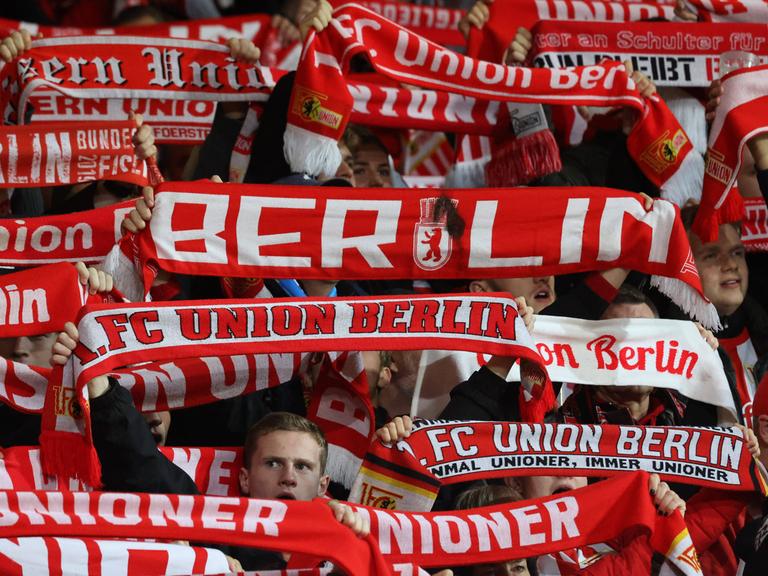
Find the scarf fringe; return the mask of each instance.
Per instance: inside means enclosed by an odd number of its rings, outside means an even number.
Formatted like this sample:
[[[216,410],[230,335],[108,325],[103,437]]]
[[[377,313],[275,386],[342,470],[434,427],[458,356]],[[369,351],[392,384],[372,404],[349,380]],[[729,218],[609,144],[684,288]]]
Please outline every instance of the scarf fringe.
[[[325,473],[329,475],[333,481],[341,483],[346,489],[351,489],[356,477],[362,464],[362,458],[356,456],[348,450],[337,444],[328,444],[328,455]]]
[[[132,261],[125,255],[121,249],[120,242],[109,251],[102,264],[102,269],[106,272],[112,275],[115,287],[119,289],[126,299],[132,302],[140,302],[145,301],[145,292],[143,283]]]
[[[719,316],[713,304],[705,300],[699,293],[686,283],[678,279],[653,275],[651,279],[651,285],[667,296],[688,315],[693,319],[699,321],[705,328],[718,332],[721,328]]]
[[[284,155],[292,171],[299,173],[304,173],[314,177],[322,175],[329,176],[335,175],[342,161],[341,154],[338,147],[338,142],[332,138],[315,133],[289,123],[286,127],[284,135]]]
[[[48,430],[40,433],[40,457],[42,472],[47,475],[76,478],[95,489],[102,487],[101,476],[101,467],[95,448],[87,442],[85,436]]]
[[[545,129],[537,131],[525,136],[510,139],[499,148],[495,149],[491,160],[485,167],[486,184],[491,187],[511,187],[525,185],[534,180],[561,170],[562,165],[556,140],[550,130]]]
[[[451,167],[445,179],[444,187],[449,188],[481,188],[486,187],[485,172],[485,168],[489,161],[489,158],[481,158],[481,159],[458,162]]]
[[[684,158],[679,168],[661,187],[661,197],[673,203],[682,208],[691,200],[696,204],[700,203],[703,184],[705,167],[704,157],[696,150],[691,150]]]

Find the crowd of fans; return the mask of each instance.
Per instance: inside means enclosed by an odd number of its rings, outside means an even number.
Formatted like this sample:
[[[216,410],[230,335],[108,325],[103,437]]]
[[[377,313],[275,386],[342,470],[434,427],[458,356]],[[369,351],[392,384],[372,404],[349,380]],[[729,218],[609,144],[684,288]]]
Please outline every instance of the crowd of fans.
[[[358,534],[365,535],[370,527],[345,501],[347,494],[325,474],[328,445],[319,428],[304,416],[316,372],[309,367],[281,386],[211,404],[169,412],[138,413],[129,392],[106,375],[88,383],[95,443],[102,462],[104,490],[198,494],[194,481],[158,451],[157,446],[245,446],[239,484],[245,497],[305,500],[327,496],[338,520]],[[743,425],[757,458],[768,464],[768,403],[755,398],[768,393],[768,383],[759,388],[768,351],[768,305],[763,254],[744,251],[739,224],[723,224],[716,241],[705,243],[689,231],[689,240],[705,294],[716,308],[723,328],[714,334],[701,327],[702,337],[718,352],[737,402],[738,421],[727,421],[712,407],[689,399],[674,391],[649,385],[633,387],[577,386],[547,418],[551,422],[677,426]],[[326,296],[506,292],[514,296],[530,330],[536,314],[586,319],[653,318],[685,319],[685,314],[649,285],[649,278],[630,270],[613,269],[559,277],[458,279],[433,281],[263,281],[272,296]],[[332,7],[324,0],[152,0],[32,0],[2,3],[0,17],[56,26],[143,26],[189,18],[213,18],[257,12],[269,14],[282,42],[295,42],[314,30],[321,32],[332,18]],[[289,74],[274,89],[255,139],[244,183],[348,186],[353,188],[406,187],[402,164],[405,135],[396,131],[351,124],[339,144],[342,162],[335,174],[291,174],[281,145],[292,78]],[[688,486],[670,486],[651,475],[649,490],[660,513],[683,511],[706,574],[763,574],[768,568],[768,548],[762,498],[754,493],[730,508],[705,491],[697,493]],[[573,149],[561,144],[562,170],[531,182],[530,186],[569,185],[607,186],[637,192],[649,210],[660,193],[632,165],[621,120],[605,126]],[[167,179],[228,179],[231,152],[248,111],[248,103],[221,103],[206,141],[200,146],[157,144],[150,125],[137,113],[134,145],[139,158],[154,158]],[[65,187],[0,190],[2,217],[16,218],[77,212],[136,197],[135,205],[122,224],[125,232],[139,232],[152,220],[154,191],[109,180]],[[412,425],[410,410],[421,352],[383,351],[362,353],[380,440],[389,443],[408,436]],[[515,359],[494,357],[465,382],[456,382],[441,418],[460,420],[519,421],[519,383],[506,381]],[[435,505],[447,509],[463,509],[546,496],[588,485],[585,477],[522,476],[443,492]],[[652,557],[649,545],[629,540],[579,551],[569,566],[573,574],[649,574]],[[30,366],[65,364],[78,342],[77,328],[69,322],[63,332],[0,339],[0,356]],[[196,300],[250,296],[234,278],[174,276],[161,272],[152,290],[155,299]],[[40,418],[0,405],[0,439],[3,447],[38,444]],[[739,179],[739,189],[768,198],[768,156],[762,136],[749,141],[749,155]],[[453,569],[456,574],[560,574],[564,562],[544,557]],[[227,546],[233,571],[284,568],[284,554]],[[472,27],[483,30],[492,0],[436,2],[466,11],[458,29],[466,36]],[[534,41],[529,30],[520,27],[504,58],[507,64],[526,65]],[[0,58],[8,64],[30,49],[33,36],[23,29],[2,40]],[[92,293],[113,291],[113,278],[98,269],[78,265],[81,281]],[[247,38],[227,42],[232,56],[242,62],[257,63],[261,51]],[[722,94],[718,81],[699,96],[713,115]],[[654,94],[654,82],[635,70],[632,76],[642,94]],[[697,207],[684,205],[681,215],[688,228]],[[509,27],[518,29],[514,14],[506,15]]]

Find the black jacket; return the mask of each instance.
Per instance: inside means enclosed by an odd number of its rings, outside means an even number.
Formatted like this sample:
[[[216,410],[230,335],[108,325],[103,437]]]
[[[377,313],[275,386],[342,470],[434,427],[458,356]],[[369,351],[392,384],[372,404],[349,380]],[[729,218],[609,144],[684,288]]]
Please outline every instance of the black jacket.
[[[129,391],[110,378],[110,387],[106,393],[90,402],[94,444],[102,466],[102,482],[106,491],[118,491],[179,494],[199,494],[196,485],[186,473],[167,459],[159,450],[144,419],[136,408]]]

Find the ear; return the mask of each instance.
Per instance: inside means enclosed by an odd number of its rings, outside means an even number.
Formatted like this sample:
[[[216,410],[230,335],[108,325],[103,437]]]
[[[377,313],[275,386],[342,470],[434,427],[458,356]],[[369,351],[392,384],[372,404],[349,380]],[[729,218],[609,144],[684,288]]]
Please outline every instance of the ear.
[[[758,438],[760,444],[764,446],[768,446],[768,415],[763,414],[757,417],[757,429],[754,431]]]
[[[469,292],[475,293],[486,292],[492,292],[494,291],[486,280],[472,280],[468,286]]]
[[[391,381],[392,377],[392,370],[388,367],[383,367],[380,372],[376,388],[381,389],[386,387]]]
[[[241,466],[239,473],[239,484],[242,495],[249,496],[249,473],[247,469]]]
[[[318,496],[324,496],[327,490],[328,486],[330,482],[330,475],[324,475],[320,477],[318,488]]]

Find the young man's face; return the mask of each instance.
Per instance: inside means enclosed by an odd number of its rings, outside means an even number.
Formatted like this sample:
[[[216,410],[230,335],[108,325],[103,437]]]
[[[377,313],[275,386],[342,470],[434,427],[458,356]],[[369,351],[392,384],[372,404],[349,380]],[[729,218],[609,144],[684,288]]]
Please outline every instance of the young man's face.
[[[353,153],[353,163],[354,183],[355,187],[391,187],[392,183],[389,162],[387,153],[376,145],[368,143],[361,146]]]
[[[745,256],[745,250],[741,241],[739,229],[732,225],[726,224],[720,226],[718,240],[704,245],[694,233],[689,235],[694,258],[700,275],[703,289],[705,294],[712,302],[720,315],[729,315],[735,312],[742,303],[748,289],[748,271]]]
[[[18,337],[16,338],[4,339],[0,348],[4,348],[9,358],[16,362],[31,366],[38,366],[49,367],[52,354],[52,347],[56,339],[57,333],[48,333],[40,335]]]
[[[311,435],[305,432],[291,431],[274,431],[259,438],[251,458],[249,469],[242,468],[240,474],[240,484],[242,492],[252,498],[310,500],[325,493],[329,479],[320,468],[321,447]]]

